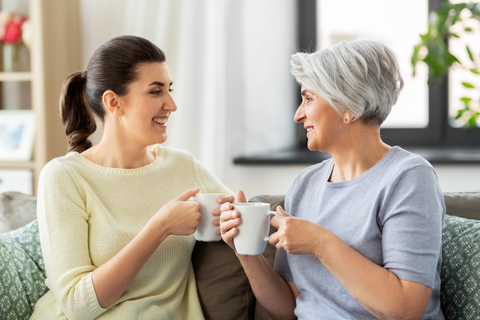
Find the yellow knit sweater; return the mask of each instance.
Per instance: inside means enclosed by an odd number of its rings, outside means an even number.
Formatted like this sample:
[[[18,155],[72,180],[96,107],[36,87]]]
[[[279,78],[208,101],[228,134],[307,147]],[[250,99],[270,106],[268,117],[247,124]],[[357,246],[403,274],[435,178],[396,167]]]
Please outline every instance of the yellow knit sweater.
[[[194,236],[168,236],[148,260],[120,299],[108,309],[101,308],[97,300],[91,278],[92,272],[115,255],[131,241],[161,207],[188,189],[198,186],[202,193],[233,193],[187,152],[155,145],[156,160],[150,164],[136,169],[124,169],[103,167],[88,160],[77,152],[73,152],[49,162],[42,171],[39,183],[37,212],[42,250],[46,268],[48,292],[37,302],[32,319],[134,319],[203,319],[191,262],[191,255],[195,242]]]

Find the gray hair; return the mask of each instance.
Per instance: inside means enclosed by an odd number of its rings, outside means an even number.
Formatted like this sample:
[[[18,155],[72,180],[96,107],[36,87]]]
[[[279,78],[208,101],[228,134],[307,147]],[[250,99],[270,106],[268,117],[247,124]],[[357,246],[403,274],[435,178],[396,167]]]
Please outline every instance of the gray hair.
[[[357,40],[349,42],[344,41],[334,46],[310,54],[306,53],[297,53],[292,55],[291,66],[291,73],[300,84],[312,90],[330,104],[340,114],[345,111],[369,125],[381,125],[389,114],[399,95],[404,85],[395,53],[390,48],[379,42],[367,40]]]

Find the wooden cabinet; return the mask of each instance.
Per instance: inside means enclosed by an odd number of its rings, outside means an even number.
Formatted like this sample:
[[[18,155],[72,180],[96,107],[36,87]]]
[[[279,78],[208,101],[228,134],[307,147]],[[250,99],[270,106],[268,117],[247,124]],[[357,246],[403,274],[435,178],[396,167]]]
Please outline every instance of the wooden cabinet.
[[[31,161],[13,162],[0,162],[0,170],[15,169],[25,169],[32,170],[32,193],[36,194],[39,174],[46,163],[56,157],[64,155],[67,150],[67,142],[60,116],[58,103],[61,87],[64,80],[68,75],[80,69],[80,58],[79,5],[78,0],[24,0],[28,6],[28,14],[32,27],[32,43],[29,50],[30,70],[19,72],[0,72],[0,81],[2,85],[7,82],[27,82],[31,85],[22,86],[19,95],[30,95],[30,109],[34,110],[36,118],[36,134]],[[13,1],[22,4],[20,0]],[[20,109],[25,107],[16,106]],[[9,187],[4,185],[3,189]]]

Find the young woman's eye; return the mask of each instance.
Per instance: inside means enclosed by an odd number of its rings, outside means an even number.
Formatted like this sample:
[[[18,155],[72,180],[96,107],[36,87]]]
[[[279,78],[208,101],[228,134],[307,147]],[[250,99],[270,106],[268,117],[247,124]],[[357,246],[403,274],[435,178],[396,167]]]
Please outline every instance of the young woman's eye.
[[[171,88],[170,87],[169,92],[173,92],[174,90],[175,89]]]
[[[159,90],[155,91],[152,91],[151,93],[156,95],[160,95],[161,93],[161,91]]]

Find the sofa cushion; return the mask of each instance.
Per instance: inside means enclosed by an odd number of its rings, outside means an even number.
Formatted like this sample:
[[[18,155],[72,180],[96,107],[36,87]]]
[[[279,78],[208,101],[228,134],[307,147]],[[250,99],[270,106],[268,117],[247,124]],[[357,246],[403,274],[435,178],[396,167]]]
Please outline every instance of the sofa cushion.
[[[197,241],[192,256],[192,262],[196,278],[199,297],[206,320],[243,319],[268,320],[272,319],[261,306],[257,304],[248,280],[238,259],[232,249],[222,241],[212,242],[205,242]],[[283,205],[284,196],[258,196],[248,200],[251,202],[266,202],[271,204],[271,209],[275,210],[276,206]],[[269,263],[273,266],[275,255],[275,247],[269,244],[268,245],[263,255]],[[270,233],[276,230],[272,227]]]
[[[441,299],[442,309],[447,320],[459,319],[480,319],[480,310],[478,306],[480,305],[480,221],[446,215],[443,231],[442,242],[441,292]]]
[[[45,294],[48,290],[45,284],[45,271],[38,232],[38,224],[36,219],[25,226],[16,230],[6,233],[0,235],[0,313],[3,319],[29,319],[31,314],[38,299]]]
[[[36,197],[18,192],[6,192],[0,194],[0,233],[4,233],[24,226],[28,223],[36,218]]]
[[[446,212],[447,214],[461,217],[469,219],[473,219],[480,220],[480,192],[450,192],[444,193],[444,197],[446,208]]]

